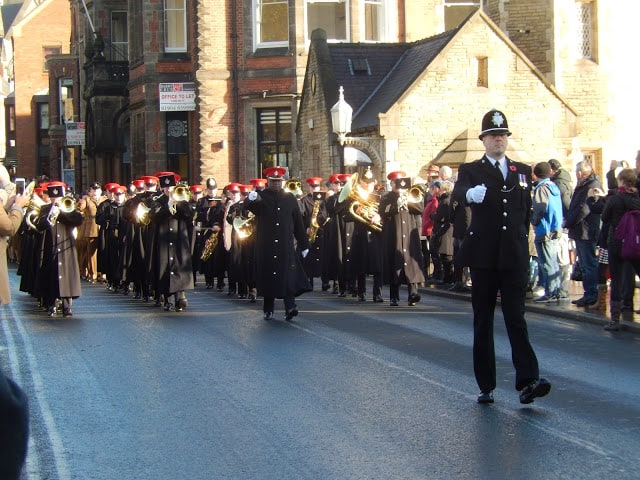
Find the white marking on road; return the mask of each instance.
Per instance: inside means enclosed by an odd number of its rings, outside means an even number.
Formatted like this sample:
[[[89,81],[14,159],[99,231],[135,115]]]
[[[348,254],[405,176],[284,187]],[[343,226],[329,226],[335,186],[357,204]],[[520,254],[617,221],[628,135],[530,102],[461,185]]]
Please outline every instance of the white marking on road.
[[[24,349],[28,365],[28,370],[31,375],[34,388],[34,393],[43,418],[45,429],[52,449],[53,459],[59,480],[71,480],[71,476],[69,472],[65,454],[65,449],[52,412],[44,394],[46,390],[42,378],[40,374],[38,365],[29,336],[17,314],[13,304],[9,304],[10,309],[17,328],[24,345]],[[34,476],[33,478],[40,480],[41,476]]]

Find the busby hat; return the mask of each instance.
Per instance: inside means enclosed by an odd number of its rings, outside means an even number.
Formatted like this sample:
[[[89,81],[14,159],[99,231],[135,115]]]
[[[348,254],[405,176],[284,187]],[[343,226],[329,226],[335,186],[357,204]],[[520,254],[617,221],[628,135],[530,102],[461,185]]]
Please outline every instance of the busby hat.
[[[395,188],[403,189],[407,189],[411,188],[412,184],[411,179],[412,178],[404,176],[406,177],[399,177],[394,179],[393,181]]]
[[[284,179],[287,172],[286,168],[277,166],[273,167],[269,167],[264,169],[263,173],[267,179],[274,179],[279,180]]]
[[[250,184],[257,189],[258,188],[262,188],[266,187],[267,182],[267,178],[254,178],[250,180],[249,181]]]
[[[404,171],[398,170],[400,171],[395,171],[391,172],[387,175],[387,179],[392,182],[399,178],[404,177],[406,177],[406,173]]]
[[[322,185],[322,183],[323,179],[320,177],[311,177],[306,179],[306,183],[310,186],[314,187],[318,187]]]
[[[159,184],[161,188],[165,188],[172,187],[176,186],[177,182],[176,177],[173,172],[159,172],[162,174],[157,175],[157,176],[159,180]]]
[[[479,137],[481,140],[485,135],[490,134],[501,135],[505,134],[510,136],[511,134],[508,127],[506,116],[500,111],[496,109],[492,109],[483,116],[481,130]]]
[[[54,198],[63,197],[65,194],[65,183],[58,181],[48,182],[47,188],[47,192],[50,197]]]

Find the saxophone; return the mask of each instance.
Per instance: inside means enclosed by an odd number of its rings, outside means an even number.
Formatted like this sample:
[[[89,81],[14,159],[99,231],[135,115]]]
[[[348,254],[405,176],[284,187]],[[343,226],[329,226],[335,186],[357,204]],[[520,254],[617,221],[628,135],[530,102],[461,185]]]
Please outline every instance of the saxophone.
[[[205,262],[209,260],[213,253],[218,243],[220,231],[211,234],[206,240],[200,257],[201,261]]]
[[[315,243],[317,236],[319,225],[317,221],[317,218],[320,206],[320,200],[315,200],[314,203],[311,215],[310,224],[310,230],[308,238],[311,244]]]

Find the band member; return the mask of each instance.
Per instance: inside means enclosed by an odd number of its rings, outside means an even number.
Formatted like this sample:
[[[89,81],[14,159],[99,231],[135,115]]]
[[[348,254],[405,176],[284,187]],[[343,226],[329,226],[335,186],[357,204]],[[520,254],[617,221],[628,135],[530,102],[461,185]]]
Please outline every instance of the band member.
[[[152,208],[149,212],[150,219],[153,230],[153,247],[151,251],[152,261],[152,285],[156,295],[162,295],[164,299],[164,309],[168,311],[174,308],[176,312],[184,310],[188,306],[185,291],[193,289],[192,261],[191,256],[191,238],[193,226],[193,214],[186,195],[183,197],[175,188],[180,177],[172,172],[162,172],[157,175],[163,194],[156,197]],[[189,189],[182,187],[184,193]],[[170,302],[173,295],[174,303]]]
[[[82,224],[82,214],[76,209],[74,199],[65,195],[65,183],[56,181],[48,183],[47,190],[52,202],[42,207],[38,216],[35,221],[35,225],[39,231],[43,232],[42,262],[38,277],[38,289],[43,300],[43,305],[47,310],[49,316],[53,316],[57,312],[56,305],[57,298],[62,300],[62,312],[64,316],[72,316],[72,299],[80,297],[81,289],[78,260],[73,230]]]
[[[299,312],[294,298],[312,289],[300,261],[308,254],[309,245],[298,203],[294,196],[283,190],[284,176],[287,170],[282,167],[268,167],[264,173],[268,180],[266,189],[261,192],[251,192],[248,197],[247,209],[256,215],[256,278],[258,294],[264,297],[263,309],[265,321],[273,319],[275,303],[275,298],[284,298],[285,320],[291,321]]]
[[[366,278],[369,273],[373,278],[373,287],[372,291],[373,301],[377,303],[383,302],[382,291],[382,276],[383,272],[382,249],[382,240],[380,224],[380,216],[376,209],[379,202],[379,195],[375,194],[376,186],[376,181],[369,167],[354,187],[358,192],[360,205],[354,209],[357,216],[354,226],[351,250],[351,262],[357,285],[357,293],[359,301],[366,301]]]
[[[224,217],[224,204],[221,198],[217,196],[217,184],[213,178],[209,178],[205,183],[206,187],[203,196],[197,203],[196,224],[196,229],[200,230],[203,244],[199,259],[199,270],[204,276],[207,290],[213,288],[217,277],[220,291],[224,289],[224,274],[225,268],[223,264],[220,273],[215,270],[218,264],[225,261],[225,252],[223,245],[219,240],[221,233],[221,228]]]
[[[96,281],[98,276],[97,259],[99,228],[96,222],[96,217],[98,205],[107,198],[102,195],[102,188],[99,183],[95,182],[89,186],[87,193],[78,202],[78,208],[83,217],[83,222],[78,232],[77,245],[78,254],[81,273],[81,277],[92,283]]]
[[[318,177],[312,177],[305,180],[308,187],[308,193],[299,200],[299,204],[302,214],[305,227],[309,240],[311,246],[310,251],[303,261],[303,265],[313,289],[313,278],[321,276],[322,272],[323,234],[321,226],[326,220],[327,216],[324,204],[325,192],[321,192],[322,178]],[[322,290],[325,291],[329,289],[328,283],[322,283]]]
[[[96,211],[96,223],[99,229],[97,256],[98,279],[102,281],[106,280],[108,284],[108,288],[111,289],[112,285],[106,277],[106,273],[110,270],[107,237],[107,232],[109,228],[110,210],[114,197],[113,192],[120,184],[111,182],[104,185],[104,191],[107,197],[101,202],[100,202]]]
[[[382,218],[384,243],[385,276],[390,286],[390,306],[398,306],[400,284],[404,283],[408,284],[408,305],[412,306],[419,302],[418,284],[425,281],[424,272],[424,262],[420,240],[420,229],[421,217],[424,207],[424,197],[419,190],[411,188],[411,181],[402,170],[390,173],[387,177],[391,182],[393,190],[383,196],[379,205],[379,212]]]
[[[204,187],[201,185],[191,185],[189,189],[191,197],[189,203],[192,210],[194,222],[194,227],[191,241],[192,257],[192,264],[194,287],[196,286],[196,278],[197,274],[201,269],[201,257],[204,244],[204,238],[202,228],[202,223],[198,224],[199,206],[204,193]]]
[[[224,218],[221,235],[222,241],[226,255],[226,267],[228,283],[229,282],[227,296],[234,296],[239,292],[238,288],[241,272],[241,264],[236,254],[240,251],[234,247],[234,238],[233,219],[237,211],[239,216],[239,208],[236,204],[241,200],[240,190],[241,184],[237,183],[230,183],[223,189],[226,193],[227,200],[225,205]]]
[[[340,179],[340,174],[334,173],[329,178],[329,189],[325,202],[326,220],[322,228],[323,232],[322,273],[323,282],[333,282],[332,294],[339,294],[339,277],[342,266],[342,251],[340,239],[340,233],[344,226],[340,216],[336,215],[336,206],[342,186]]]
[[[127,190],[125,186],[120,185],[112,190],[113,195],[113,199],[107,212],[109,216],[107,223],[106,236],[107,269],[105,273],[112,293],[117,293],[121,291],[127,295],[129,291],[128,284],[124,285],[122,271],[122,261],[123,235],[126,231],[126,222],[123,216],[123,211]]]

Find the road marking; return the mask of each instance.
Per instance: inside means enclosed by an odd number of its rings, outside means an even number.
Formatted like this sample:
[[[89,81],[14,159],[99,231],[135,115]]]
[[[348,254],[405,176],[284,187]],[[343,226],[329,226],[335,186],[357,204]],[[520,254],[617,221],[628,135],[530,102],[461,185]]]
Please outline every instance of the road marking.
[[[53,457],[53,462],[58,475],[58,480],[71,480],[71,478],[66,459],[64,446],[53,415],[44,393],[45,389],[44,383],[40,374],[38,365],[29,336],[24,327],[19,317],[13,304],[9,304],[12,316],[24,346],[24,350],[28,365],[28,370],[31,376],[34,388],[34,395],[41,412],[47,437],[51,446]],[[29,477],[39,480],[42,477],[37,473],[31,475],[31,471],[28,472]],[[34,446],[30,436],[29,446]],[[31,447],[28,455],[31,455]],[[5,322],[3,317],[3,328]],[[29,401],[33,401],[32,397]]]

